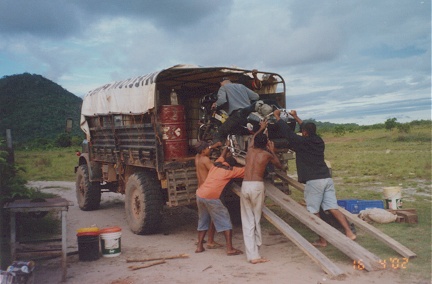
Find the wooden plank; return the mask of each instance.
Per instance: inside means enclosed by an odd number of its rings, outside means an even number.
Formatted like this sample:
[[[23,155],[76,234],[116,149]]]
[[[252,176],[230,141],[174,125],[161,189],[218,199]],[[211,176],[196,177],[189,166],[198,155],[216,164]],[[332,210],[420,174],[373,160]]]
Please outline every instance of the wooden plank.
[[[335,277],[339,280],[343,280],[346,275],[343,271],[330,260],[308,241],[304,238],[290,226],[268,208],[264,206],[263,211],[263,216],[286,236],[290,240],[296,245],[304,252],[328,274]],[[240,195],[240,186],[234,183],[232,189],[237,195]]]
[[[279,178],[286,182],[290,185],[299,190],[303,192],[304,190],[304,184],[303,184],[292,178],[287,175],[286,172],[280,169],[275,169],[275,173],[277,174]]]
[[[364,230],[373,236],[373,237],[387,245],[394,250],[403,256],[409,258],[413,258],[417,256],[416,254],[403,245],[377,229],[371,225],[357,217],[358,216],[353,214],[341,207],[338,209],[352,222],[358,227]],[[304,185],[295,180],[287,175],[284,171],[280,170],[275,170],[276,174],[283,180],[287,182],[294,187],[299,190],[304,191]]]
[[[330,243],[353,260],[356,261],[362,261],[367,271],[374,271],[383,269],[379,262],[380,260],[378,257],[347,237],[315,215],[310,213],[301,205],[287,195],[283,193],[269,182],[265,182],[266,195],[290,214],[312,230],[324,238]]]
[[[403,245],[398,242],[387,235],[383,233],[373,226],[364,221],[357,217],[357,215],[351,213],[340,206],[339,210],[346,216],[348,220],[352,222],[358,227],[364,230],[369,233],[374,237],[384,243],[397,252],[403,256],[407,258],[413,258],[417,256],[416,254]]]
[[[265,206],[263,209],[263,216],[286,236],[290,240],[295,244],[305,253],[327,273],[333,277],[335,277],[339,280],[343,280],[346,276],[344,272],[322,253],[308,241],[304,238],[290,226],[269,209]]]

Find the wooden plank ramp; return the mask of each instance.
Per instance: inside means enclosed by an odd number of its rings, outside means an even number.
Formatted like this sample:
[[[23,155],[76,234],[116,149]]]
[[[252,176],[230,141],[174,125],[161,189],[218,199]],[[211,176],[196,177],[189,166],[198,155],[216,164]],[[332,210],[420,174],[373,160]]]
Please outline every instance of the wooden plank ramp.
[[[380,258],[367,250],[354,241],[350,239],[333,227],[314,214],[310,213],[301,205],[287,195],[282,192],[269,182],[265,182],[266,194],[270,199],[286,211],[313,231],[324,238],[330,243],[353,260],[356,261],[360,261],[364,264],[366,271],[371,271],[382,270],[383,268],[380,262]]]
[[[401,255],[407,258],[413,258],[417,256],[416,254],[406,247],[389,236],[380,231],[376,228],[364,221],[357,217],[357,215],[353,214],[341,207],[338,209],[344,214],[346,218],[357,226],[373,236],[373,237],[382,242],[397,252]],[[305,186],[287,175],[284,171],[280,170],[275,170],[277,176],[295,188],[303,192]]]
[[[343,280],[346,276],[346,274],[320,251],[304,238],[290,226],[268,208],[264,206],[263,211],[263,216],[286,236],[290,240],[300,248],[304,252],[328,274],[335,278],[339,280]],[[233,190],[238,196],[240,193],[240,186],[236,184],[233,184]]]
[[[345,209],[339,206],[339,210],[347,217],[347,219],[356,225],[356,226],[361,228],[365,231],[369,233],[374,237],[382,242],[397,252],[401,255],[407,258],[413,258],[417,256],[416,254],[409,249],[387,235],[380,231],[378,229],[359,218],[357,215],[351,213]]]

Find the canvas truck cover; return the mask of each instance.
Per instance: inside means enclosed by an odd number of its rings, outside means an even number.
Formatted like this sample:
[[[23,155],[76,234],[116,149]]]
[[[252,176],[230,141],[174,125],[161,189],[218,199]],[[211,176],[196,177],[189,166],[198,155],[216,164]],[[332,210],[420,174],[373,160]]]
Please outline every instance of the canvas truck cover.
[[[123,113],[132,114],[141,114],[146,113],[155,106],[155,101],[156,79],[158,74],[163,71],[159,71],[145,75],[121,81],[110,83],[90,91],[88,93],[84,98],[81,111],[80,126],[86,135],[88,140],[90,131],[86,120],[86,116],[95,116],[101,114],[106,114],[110,113],[115,114]],[[194,65],[177,65],[167,69],[199,67]]]
[[[114,114],[135,114],[137,115],[146,113],[155,107],[156,85],[159,80],[179,79],[181,77],[184,82],[193,82],[197,83],[211,80],[218,84],[218,78],[222,77],[226,74],[247,73],[248,70],[236,68],[224,67],[205,67],[194,65],[181,64],[183,65],[176,65],[172,67],[145,75],[121,81],[110,83],[90,91],[84,98],[81,111],[80,125],[88,140],[90,140],[90,131],[85,117],[91,117],[99,115]],[[275,74],[276,75],[283,80],[279,75]]]

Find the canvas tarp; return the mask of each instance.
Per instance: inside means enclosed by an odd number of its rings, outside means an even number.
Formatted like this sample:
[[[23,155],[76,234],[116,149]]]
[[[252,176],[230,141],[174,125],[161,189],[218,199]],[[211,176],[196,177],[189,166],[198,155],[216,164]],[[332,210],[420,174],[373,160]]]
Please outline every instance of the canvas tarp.
[[[80,125],[89,141],[89,127],[86,120],[86,116],[95,116],[105,114],[118,114],[122,113],[133,114],[141,114],[146,113],[155,106],[155,101],[156,79],[158,74],[164,70],[121,81],[110,83],[102,86],[89,92],[84,98],[81,111]],[[183,65],[177,65],[165,70],[173,69],[197,67],[199,66]]]

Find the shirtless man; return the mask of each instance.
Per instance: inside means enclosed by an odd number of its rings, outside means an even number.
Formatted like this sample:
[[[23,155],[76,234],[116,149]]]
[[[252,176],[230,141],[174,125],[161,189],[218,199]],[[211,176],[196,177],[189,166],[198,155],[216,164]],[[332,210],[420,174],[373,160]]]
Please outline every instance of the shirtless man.
[[[202,185],[207,177],[209,171],[213,164],[209,157],[210,153],[210,149],[209,146],[211,145],[203,141],[199,141],[195,146],[195,147],[197,153],[195,157],[195,161],[196,171],[198,182],[198,188]],[[209,249],[213,249],[217,248],[222,247],[222,245],[214,241],[215,232],[216,232],[214,224],[211,220],[210,225],[208,232],[208,241],[206,247]]]
[[[247,260],[253,264],[266,262],[269,260],[260,256],[259,251],[262,241],[260,222],[265,197],[264,178],[265,169],[269,162],[278,168],[283,168],[274,151],[274,146],[273,142],[268,140],[267,136],[263,132],[267,126],[267,122],[260,122],[260,129],[254,134],[252,142],[248,149],[246,157],[245,174],[241,189],[241,216],[243,233]]]

